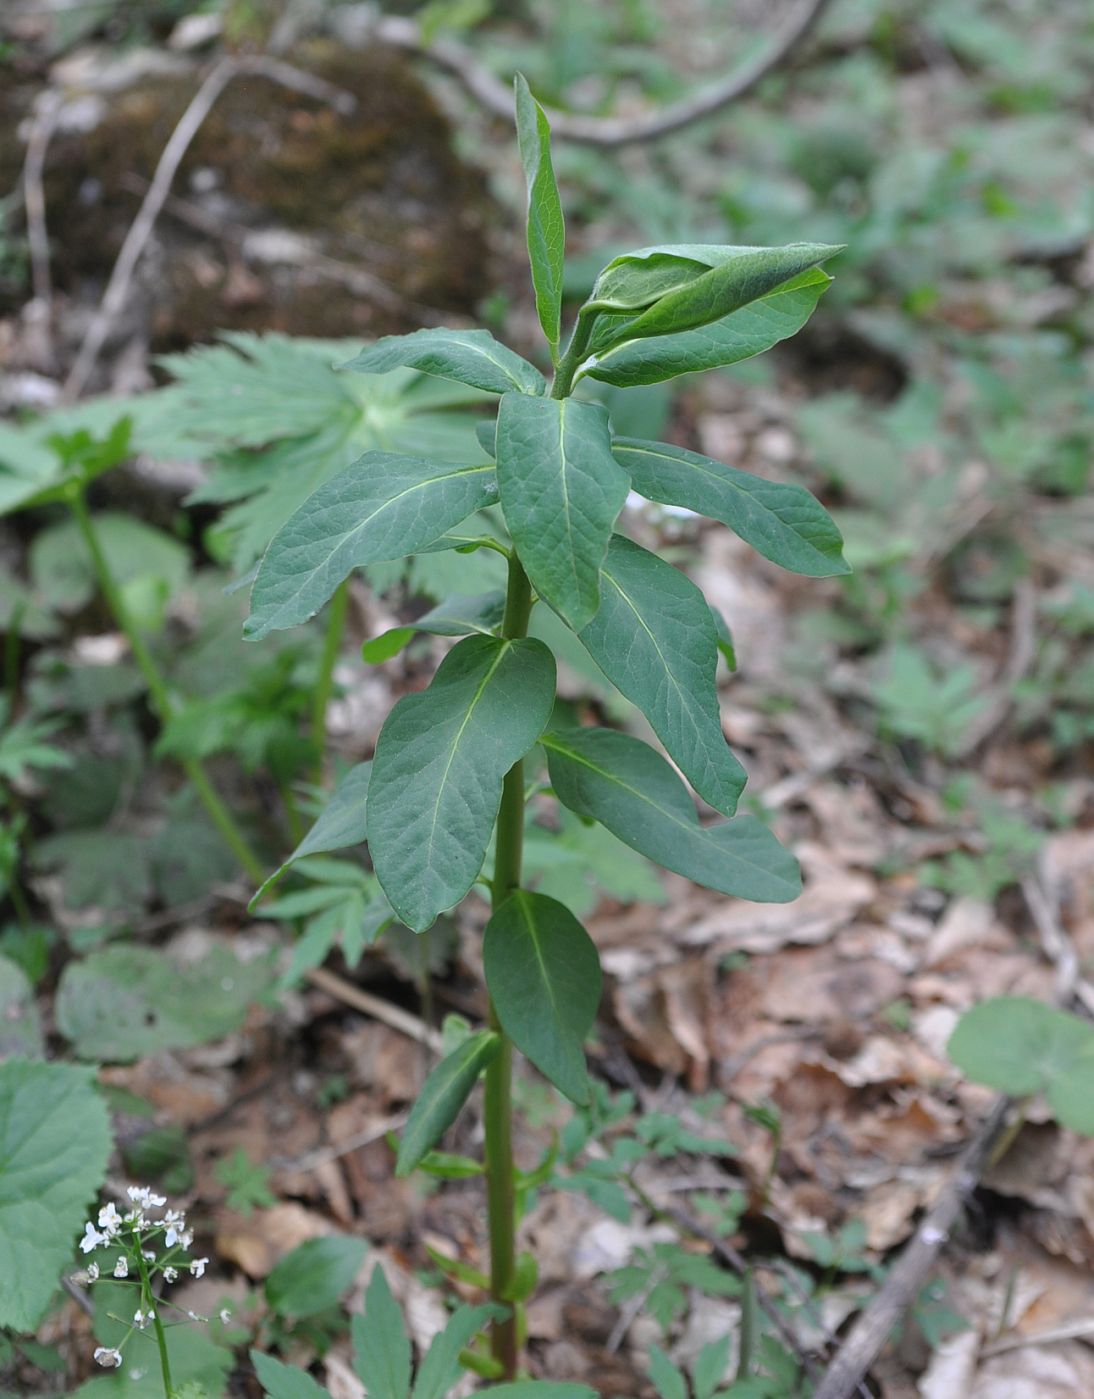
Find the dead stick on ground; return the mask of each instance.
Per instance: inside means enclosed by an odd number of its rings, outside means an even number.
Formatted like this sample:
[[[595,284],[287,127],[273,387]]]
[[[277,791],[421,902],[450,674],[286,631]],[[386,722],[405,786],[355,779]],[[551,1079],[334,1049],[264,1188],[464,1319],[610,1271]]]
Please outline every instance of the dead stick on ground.
[[[288,64],[268,57],[224,58],[210,71],[180,118],[161,155],[148,190],[123,243],[99,307],[87,331],[64,387],[64,401],[76,400],[86,386],[111,327],[123,309],[136,266],[147,245],[179,167],[189,147],[226,85],[237,77],[260,76],[348,113],[357,105],[351,94]]]
[[[33,294],[47,316],[52,298],[49,245],[43,179],[46,154],[64,104],[59,92],[49,91],[44,97],[34,116],[28,138],[23,173],[23,188],[28,242],[31,264]]]
[[[633,118],[580,116],[551,109],[547,112],[555,138],[609,149],[656,140],[719,112],[742,97],[779,66],[815,26],[831,0],[803,0],[762,53],[721,81],[660,111]],[[511,122],[513,109],[512,88],[479,65],[466,45],[442,37],[426,43],[416,22],[396,16],[381,16],[369,30],[374,39],[420,55],[455,78],[478,103],[492,113]]]
[[[1011,1099],[1000,1098],[965,1151],[954,1174],[938,1200],[890,1270],[880,1290],[857,1319],[814,1394],[814,1399],[848,1399],[862,1382],[894,1330],[916,1298],[965,1209],[982,1176],[992,1162],[995,1150],[1006,1131]]]
[[[314,986],[346,1004],[427,1046],[436,1053],[441,1051],[442,1039],[441,1034],[424,1023],[421,1019],[378,997],[374,996],[340,977],[322,968],[315,968],[307,973],[307,980]]]

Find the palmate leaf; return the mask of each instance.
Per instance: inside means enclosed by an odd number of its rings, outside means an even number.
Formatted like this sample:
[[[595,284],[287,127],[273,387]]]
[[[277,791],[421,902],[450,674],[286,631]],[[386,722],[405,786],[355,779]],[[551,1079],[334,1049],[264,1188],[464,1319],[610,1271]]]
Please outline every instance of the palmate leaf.
[[[527,222],[527,243],[538,317],[555,358],[561,332],[561,311],[565,234],[564,218],[550,155],[550,128],[545,114],[533,97],[524,76],[517,74],[515,78],[516,119],[518,143],[528,191]]]
[[[491,1031],[483,1031],[466,1039],[430,1073],[412,1110],[402,1137],[396,1163],[396,1176],[408,1176],[437,1143],[454,1120],[473,1089],[480,1075],[497,1053],[501,1042],[499,1035]]]
[[[92,1071],[72,1066],[12,1059],[0,1066],[0,1258],[0,1327],[33,1333],[56,1288],[59,1272],[71,1262],[73,1245],[89,1202],[102,1183],[110,1149],[109,1119],[105,1105],[96,1090]]]
[[[716,322],[679,333],[658,335],[644,339],[628,339],[591,356],[578,373],[620,387],[657,383],[684,374],[732,365],[770,349],[773,345],[797,332],[806,322],[832,279],[819,269],[812,269]]]
[[[584,645],[616,688],[642,710],[668,751],[698,793],[724,815],[733,816],[747,777],[722,734],[715,681],[719,638],[712,614],[700,590],[677,569],[620,535],[613,535],[602,571],[602,603],[595,617],[579,634]]]
[[[440,537],[444,532],[497,497],[493,465],[457,466],[381,452],[368,452],[346,470],[315,492],[272,539],[260,566],[251,596],[252,611],[243,631],[249,639],[258,639],[275,629],[293,626],[313,616],[354,568],[412,553]]]
[[[374,664],[388,660],[400,652],[417,632],[438,636],[459,636],[475,634],[491,635],[496,633],[504,614],[505,594],[498,590],[478,595],[454,595],[434,607],[410,625],[394,628],[363,644],[361,654],[365,661]]]
[[[570,1099],[580,1105],[588,1102],[590,1089],[582,1044],[593,1025],[601,994],[601,968],[596,948],[585,929],[564,905],[544,895],[518,889],[494,913],[484,931],[483,955],[486,981],[503,1030],[535,1066]]]
[[[262,885],[250,901],[249,912],[295,862],[310,855],[327,853],[363,843],[366,838],[366,821],[368,789],[371,771],[371,763],[363,763],[356,766],[346,775],[312,827],[285,861]]]
[[[474,635],[459,642],[444,659],[427,691],[402,698],[390,713],[378,738],[369,790],[369,842],[375,871],[398,917],[417,933],[428,928],[439,914],[463,898],[480,872],[500,803],[504,774],[531,749],[549,719],[555,696],[555,662],[548,648],[534,639],[509,640]]]
[[[488,393],[502,394],[513,390],[534,395],[546,393],[546,383],[541,373],[531,364],[499,342],[487,330],[460,330],[427,328],[406,335],[385,337],[365,349],[341,368],[382,374],[398,367],[409,367],[431,375],[452,379]]]
[[[599,573],[615,521],[628,494],[629,478],[613,457],[606,409],[596,404],[507,393],[500,402],[497,437],[497,478],[505,521],[535,589],[574,630],[581,630],[595,615],[600,599]]]
[[[745,815],[717,825],[702,827],[684,786],[666,761],[645,744],[627,735],[606,729],[581,728],[551,731],[540,740],[546,750],[552,785],[560,801],[578,815],[599,821],[625,843],[657,863],[718,892],[759,902],[789,902],[801,892],[800,872],[793,857],[758,819]]]

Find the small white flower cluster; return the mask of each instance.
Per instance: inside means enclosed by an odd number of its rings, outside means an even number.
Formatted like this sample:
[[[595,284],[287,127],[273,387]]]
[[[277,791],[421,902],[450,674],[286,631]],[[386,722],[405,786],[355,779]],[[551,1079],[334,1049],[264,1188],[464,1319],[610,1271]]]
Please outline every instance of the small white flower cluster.
[[[90,1260],[80,1280],[92,1284],[105,1276],[128,1281],[139,1288],[140,1297],[129,1334],[160,1324],[158,1308],[171,1305],[154,1294],[151,1286],[157,1273],[167,1285],[175,1282],[183,1271],[195,1278],[203,1278],[209,1259],[179,1257],[192,1247],[194,1235],[182,1210],[167,1207],[167,1199],[146,1187],[128,1187],[128,1206],[122,1213],[112,1202],[100,1209],[94,1222],[88,1220],[79,1246],[85,1255],[102,1248],[121,1249],[107,1275],[98,1261]],[[94,1352],[94,1361],[105,1368],[120,1368],[125,1338],[118,1347],[99,1346]],[[205,1320],[190,1312],[186,1313],[189,1320]]]

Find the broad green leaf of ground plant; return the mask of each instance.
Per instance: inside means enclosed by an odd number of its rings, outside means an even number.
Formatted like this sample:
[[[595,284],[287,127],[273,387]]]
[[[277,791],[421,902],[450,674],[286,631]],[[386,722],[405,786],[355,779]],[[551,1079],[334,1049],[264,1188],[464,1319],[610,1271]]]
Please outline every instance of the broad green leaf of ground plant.
[[[13,1058],[39,1058],[43,1051],[42,1033],[33,985],[23,968],[5,956],[0,956],[0,1063]]]
[[[723,737],[715,679],[718,654],[718,635],[713,617],[702,592],[681,572],[620,534],[614,534],[602,570],[601,605],[595,617],[580,633],[581,641],[616,689],[638,706],[695,790],[720,812],[732,817],[748,777]]]
[[[597,820],[628,845],[659,864],[716,891],[757,902],[787,903],[802,890],[797,862],[758,819],[745,815],[721,824],[702,827],[687,791],[669,764],[644,743],[625,734],[597,727],[553,730],[543,736],[552,785],[560,801],[578,815]]]
[[[659,382],[685,374],[732,365],[763,352],[797,332],[808,319],[832,279],[819,269],[813,269],[720,320],[694,330],[642,339],[628,339],[590,358],[578,373],[622,388]]]
[[[281,1259],[266,1279],[265,1293],[268,1306],[280,1316],[294,1318],[310,1317],[333,1307],[352,1284],[364,1260],[367,1246],[364,1240],[340,1234],[307,1240]]]
[[[617,333],[619,338],[629,340],[648,339],[684,333],[725,319],[743,307],[768,295],[835,255],[841,248],[820,244],[798,244],[780,248],[725,248],[726,258],[698,277],[667,292]]]
[[[410,1174],[440,1139],[454,1120],[473,1089],[482,1071],[498,1052],[502,1040],[493,1031],[484,1031],[466,1039],[431,1072],[411,1112],[401,1140],[396,1163],[396,1174],[401,1177]]]
[[[408,1399],[411,1380],[411,1348],[401,1310],[392,1297],[383,1269],[376,1266],[365,1295],[365,1311],[352,1317],[352,1332],[354,1351],[354,1367],[370,1399]]]
[[[485,929],[483,947],[485,979],[503,1030],[523,1054],[562,1092],[579,1106],[589,1102],[589,1086],[583,1044],[593,1025],[600,1000],[602,981],[598,952],[589,935],[567,907],[547,896],[517,889],[493,914]]]
[[[128,1285],[99,1282],[94,1287],[96,1340],[106,1346],[118,1346],[129,1333],[121,1369],[100,1375],[69,1395],[67,1399],[164,1399],[164,1388],[156,1342],[152,1329],[134,1330],[130,1321],[134,1307],[135,1291]],[[228,1392],[228,1373],[235,1363],[231,1350],[214,1342],[201,1328],[185,1325],[167,1325],[166,1342],[177,1399],[197,1393],[204,1399],[218,1399]]]
[[[62,1269],[72,1261],[74,1241],[90,1200],[102,1184],[110,1149],[109,1119],[105,1106],[95,1088],[93,1071],[79,1067],[14,1059],[0,1065],[0,1278],[0,1327],[32,1333],[47,1309]]]
[[[546,392],[546,382],[539,370],[497,340],[486,329],[461,330],[427,328],[406,335],[383,337],[341,368],[382,374],[398,367],[409,367],[431,375],[454,380],[489,393],[503,394],[511,390],[540,396]]]
[[[1059,1123],[1078,1132],[1094,1136],[1094,1026],[1077,1016],[1027,997],[994,997],[975,1006],[962,1016],[946,1047],[952,1060],[968,1077],[1017,1098],[1043,1092]]]
[[[274,630],[303,623],[318,611],[353,569],[375,562],[402,557],[436,540],[465,517],[497,499],[493,465],[459,466],[381,452],[369,452],[311,496],[274,537],[259,567],[251,598],[252,610],[243,630],[248,638],[257,639]]]
[[[686,449],[637,439],[619,438],[613,442],[613,454],[630,475],[635,491],[659,503],[688,508],[726,525],[770,561],[798,574],[820,577],[851,572],[842,554],[843,540],[836,523],[810,493],[800,486],[766,480]]]
[[[527,222],[527,244],[538,317],[552,352],[552,358],[556,358],[561,331],[561,310],[565,237],[564,219],[550,154],[550,128],[545,114],[533,97],[524,76],[518,74],[515,79],[516,120],[518,143],[528,191]]]
[[[417,933],[426,930],[440,913],[462,900],[479,874],[499,808],[505,772],[528,752],[548,722],[555,696],[555,662],[548,648],[534,639],[509,640],[474,635],[458,642],[442,663],[427,690],[401,699],[389,714],[377,742],[369,791],[369,844],[376,874],[398,916]]]
[[[126,1063],[146,1055],[205,1043],[225,1036],[241,1024],[249,1007],[268,986],[272,975],[264,958],[245,963],[224,947],[211,947],[198,962],[184,962],[151,947],[116,945],[69,964],[61,976],[55,1007],[57,1024],[79,1057]]]
[[[598,1399],[597,1392],[588,1386],[582,1384],[536,1380],[525,1380],[494,1386],[490,1386],[479,1392],[484,1396],[492,1396],[492,1399]]]
[[[363,843],[366,838],[367,797],[371,771],[371,763],[363,763],[356,766],[346,775],[310,830],[280,867],[263,883],[248,905],[250,911],[295,862],[308,856],[336,851]]]
[[[600,596],[599,574],[615,521],[626,499],[630,479],[612,455],[607,412],[601,405],[507,393],[500,402],[497,437],[497,479],[505,519],[524,566],[536,590],[574,630],[580,630],[596,614]]]
[[[329,1392],[302,1370],[285,1364],[256,1350],[251,1350],[251,1359],[264,1392],[268,1399],[330,1399]]]
[[[361,654],[366,662],[376,664],[390,659],[401,651],[416,633],[440,636],[459,636],[475,634],[494,635],[501,623],[504,611],[505,595],[500,590],[476,595],[452,595],[409,625],[392,629],[363,644]]]

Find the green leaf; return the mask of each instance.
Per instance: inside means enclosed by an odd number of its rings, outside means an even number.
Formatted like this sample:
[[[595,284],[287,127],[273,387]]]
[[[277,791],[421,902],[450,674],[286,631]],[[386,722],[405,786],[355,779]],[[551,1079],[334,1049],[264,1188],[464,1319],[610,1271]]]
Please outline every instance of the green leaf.
[[[346,1291],[351,1287],[364,1260],[367,1246],[364,1240],[338,1234],[308,1240],[291,1251],[271,1271],[265,1282],[265,1297],[270,1308],[281,1317],[301,1318],[313,1316],[335,1306]]]
[[[661,1399],[688,1399],[688,1388],[683,1372],[671,1361],[666,1353],[657,1344],[650,1344],[647,1368],[649,1377]]]
[[[700,826],[690,797],[669,764],[649,747],[631,736],[604,729],[582,728],[548,732],[541,741],[546,750],[552,784],[560,801],[579,815],[598,820],[624,842],[656,862],[718,892],[759,902],[789,902],[800,893],[800,876],[795,859],[757,818],[744,816],[713,826]]]
[[[415,932],[425,931],[438,915],[464,898],[480,871],[499,807],[504,775],[533,746],[549,719],[555,695],[555,665],[549,649],[534,639],[509,640],[475,635],[457,643],[443,661],[427,691],[402,698],[387,717],[376,746],[369,796],[369,844],[376,874],[398,916]]]
[[[840,251],[840,247],[806,243],[777,248],[736,247],[713,250],[722,260],[699,276],[685,280],[660,296],[624,328],[619,327],[612,343],[680,334],[720,321],[808,272]]]
[[[479,1392],[485,1396],[493,1396],[493,1399],[598,1399],[597,1391],[584,1384],[533,1380],[524,1380],[490,1387]]]
[[[473,1307],[463,1305],[453,1314],[442,1332],[435,1336],[419,1368],[413,1387],[413,1399],[444,1399],[461,1374],[459,1354],[489,1321],[505,1316],[507,1309],[493,1302]]]
[[[428,1077],[412,1110],[401,1140],[396,1163],[396,1175],[401,1177],[410,1174],[424,1157],[436,1144],[454,1120],[473,1089],[481,1073],[497,1053],[500,1046],[500,1037],[492,1031],[483,1031],[468,1038],[437,1065]]]
[[[577,631],[586,625],[596,613],[600,597],[599,570],[606,554],[613,524],[628,494],[629,478],[612,456],[607,411],[598,404],[507,394],[500,402],[497,439],[497,478],[506,522],[535,590]]]
[[[613,442],[615,459],[629,472],[635,489],[642,495],[661,503],[686,507],[725,524],[769,560],[798,574],[821,577],[851,572],[842,554],[843,540],[836,523],[810,493],[800,486],[768,481],[683,448],[626,438]]]
[[[597,353],[579,373],[619,387],[656,383],[679,375],[731,365],[766,351],[778,342],[796,333],[806,322],[832,279],[816,268],[718,321],[694,330],[651,338],[628,340]]]
[[[692,1365],[692,1377],[695,1399],[711,1399],[724,1379],[729,1363],[731,1337],[725,1336],[709,1343],[700,1350]]]
[[[141,1332],[134,1329],[130,1320],[134,1309],[132,1285],[99,1281],[91,1292],[95,1305],[95,1338],[103,1345],[119,1347],[124,1340],[124,1361],[121,1369],[99,1375],[68,1395],[68,1399],[163,1399],[164,1389],[156,1340],[151,1328]],[[229,1392],[228,1374],[236,1362],[231,1350],[214,1342],[197,1326],[167,1326],[166,1343],[176,1399],[199,1395],[200,1399],[217,1399]],[[110,1312],[125,1320],[111,1320]]]
[[[1094,1026],[1077,1016],[1026,997],[1008,996],[992,998],[975,1006],[962,1016],[946,1047],[951,1059],[970,1078],[1018,1098],[1043,1091],[1060,1124],[1087,1135],[1094,1135]]]
[[[602,601],[595,618],[580,632],[580,639],[610,681],[643,712],[667,750],[697,792],[724,815],[732,816],[748,777],[723,737],[716,684],[718,638],[714,620],[703,594],[683,573],[618,533],[612,537],[602,572]]]
[[[354,1348],[354,1367],[367,1392],[370,1399],[406,1399],[410,1391],[411,1365],[411,1349],[402,1313],[392,1297],[383,1269],[376,1265],[366,1293],[364,1314],[355,1314],[351,1322]]]
[[[288,858],[261,886],[248,905],[249,912],[295,862],[310,855],[325,853],[357,845],[365,841],[367,800],[372,763],[365,762],[356,766],[346,775],[312,827]]]
[[[270,982],[270,970],[264,958],[244,963],[225,947],[215,946],[204,952],[200,961],[183,962],[150,947],[117,945],[69,964],[61,976],[55,1007],[58,1029],[72,1042],[75,1053],[83,1058],[128,1062],[149,1054],[206,1043],[226,1035],[241,1025],[251,1003],[259,997]]]
[[[407,335],[383,337],[341,368],[382,374],[403,365],[436,376],[452,379],[489,393],[503,394],[512,390],[530,394],[546,393],[546,383],[542,375],[533,365],[499,342],[486,329],[458,330],[443,328],[425,328]]]
[[[409,625],[389,630],[378,637],[364,643],[361,652],[363,660],[373,664],[388,660],[398,653],[416,633],[444,636],[459,636],[477,634],[493,635],[501,624],[506,596],[500,590],[482,594],[451,596]]]
[[[524,76],[517,74],[515,80],[516,122],[519,148],[528,191],[527,226],[527,244],[538,317],[555,359],[561,332],[561,310],[565,236],[563,213],[550,155],[550,128],[545,114],[533,97]]]
[[[252,610],[243,630],[251,640],[307,620],[319,610],[353,569],[378,561],[402,557],[434,541],[460,521],[497,498],[493,465],[459,466],[381,452],[370,452],[316,491],[273,538],[259,568],[251,597]]]
[[[39,1058],[43,1051],[42,1032],[33,987],[23,968],[5,956],[0,956],[0,1062],[13,1058]]]
[[[595,945],[581,924],[564,905],[544,895],[518,889],[493,913],[484,932],[483,955],[486,981],[503,1030],[536,1067],[571,1100],[580,1105],[588,1104],[590,1093],[583,1044],[595,1020],[602,989],[600,962]]]
[[[257,1375],[267,1399],[330,1399],[329,1392],[302,1370],[287,1365],[252,1348],[250,1355]]]
[[[0,1327],[33,1333],[48,1307],[62,1269],[71,1262],[74,1238],[82,1225],[89,1202],[102,1184],[111,1147],[107,1110],[95,1089],[93,1071],[68,1065],[11,1060],[0,1066],[0,1256],[5,1261],[0,1273]]]

